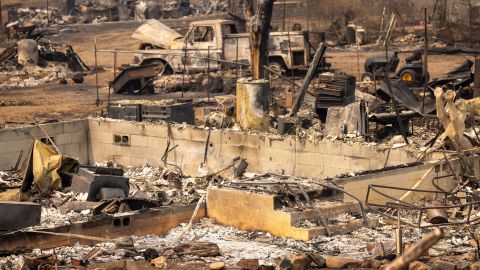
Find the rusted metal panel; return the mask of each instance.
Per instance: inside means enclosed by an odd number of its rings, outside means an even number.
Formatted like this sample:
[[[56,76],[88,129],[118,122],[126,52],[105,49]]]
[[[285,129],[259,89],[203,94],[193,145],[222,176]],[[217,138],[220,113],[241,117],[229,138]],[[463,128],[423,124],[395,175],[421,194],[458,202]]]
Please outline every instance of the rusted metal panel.
[[[136,90],[142,90],[146,85],[148,81],[149,81],[157,75],[156,65],[146,65],[142,66],[130,67],[125,69],[117,75],[111,84],[111,86],[114,92],[115,93],[132,92]]]

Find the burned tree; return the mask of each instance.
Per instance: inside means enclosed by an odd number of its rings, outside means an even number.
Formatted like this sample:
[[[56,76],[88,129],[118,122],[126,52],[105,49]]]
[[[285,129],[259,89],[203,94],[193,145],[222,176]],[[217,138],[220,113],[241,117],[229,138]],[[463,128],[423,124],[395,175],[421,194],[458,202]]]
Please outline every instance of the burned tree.
[[[252,0],[243,0],[242,6],[247,24],[248,31],[250,32],[250,45],[251,57],[250,61],[252,68],[252,78],[242,78],[238,80],[237,85],[236,116],[237,120],[243,128],[250,128],[265,131],[269,129],[270,125],[270,119],[268,114],[269,108],[269,99],[270,85],[268,80],[265,80],[266,76],[264,66],[266,66],[268,58],[268,46],[270,27],[273,9],[273,4],[275,0],[258,0],[256,14],[254,12]]]
[[[268,45],[270,28],[273,9],[273,4],[276,0],[258,0],[257,5],[257,14],[254,13],[253,4],[253,0],[244,0],[242,4],[243,11],[247,24],[247,28],[250,34],[250,48],[251,54],[252,76],[254,80],[257,80],[265,78],[265,70],[263,67],[267,64],[268,54]]]

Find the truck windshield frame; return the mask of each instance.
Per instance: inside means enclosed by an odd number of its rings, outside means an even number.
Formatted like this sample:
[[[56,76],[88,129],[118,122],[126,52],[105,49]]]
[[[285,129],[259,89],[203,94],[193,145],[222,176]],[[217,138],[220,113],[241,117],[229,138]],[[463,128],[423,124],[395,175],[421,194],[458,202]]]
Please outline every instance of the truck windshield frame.
[[[205,25],[201,25],[197,26],[194,26],[190,33],[188,37],[188,40],[194,43],[213,43],[215,40],[215,33],[214,28],[213,26]]]

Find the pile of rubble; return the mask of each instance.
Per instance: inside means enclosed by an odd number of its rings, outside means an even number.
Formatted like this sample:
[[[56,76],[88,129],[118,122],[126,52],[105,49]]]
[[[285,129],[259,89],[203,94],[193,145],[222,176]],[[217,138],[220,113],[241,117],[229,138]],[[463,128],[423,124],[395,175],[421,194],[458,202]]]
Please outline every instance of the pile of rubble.
[[[6,48],[0,55],[0,79],[0,89],[31,87],[38,86],[50,82],[57,81],[63,84],[67,84],[67,79],[71,79],[76,83],[82,83],[84,80],[84,76],[90,69],[75,52],[70,45],[52,43],[43,39],[44,32],[34,27],[28,27],[26,28],[19,28],[15,31],[24,38]]]

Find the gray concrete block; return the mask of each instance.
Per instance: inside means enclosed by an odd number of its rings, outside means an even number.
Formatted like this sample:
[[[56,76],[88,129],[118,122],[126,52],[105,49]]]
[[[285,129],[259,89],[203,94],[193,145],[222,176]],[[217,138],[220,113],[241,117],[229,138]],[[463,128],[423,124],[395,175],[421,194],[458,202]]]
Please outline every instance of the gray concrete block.
[[[100,192],[102,188],[116,188],[120,189],[124,191],[124,196],[128,198],[129,188],[129,179],[122,176],[123,174],[123,170],[107,168],[92,167],[90,168],[80,168],[77,174],[74,175],[72,179],[71,190],[75,192],[82,193],[88,193],[87,201],[97,201],[101,199],[101,195]]]

